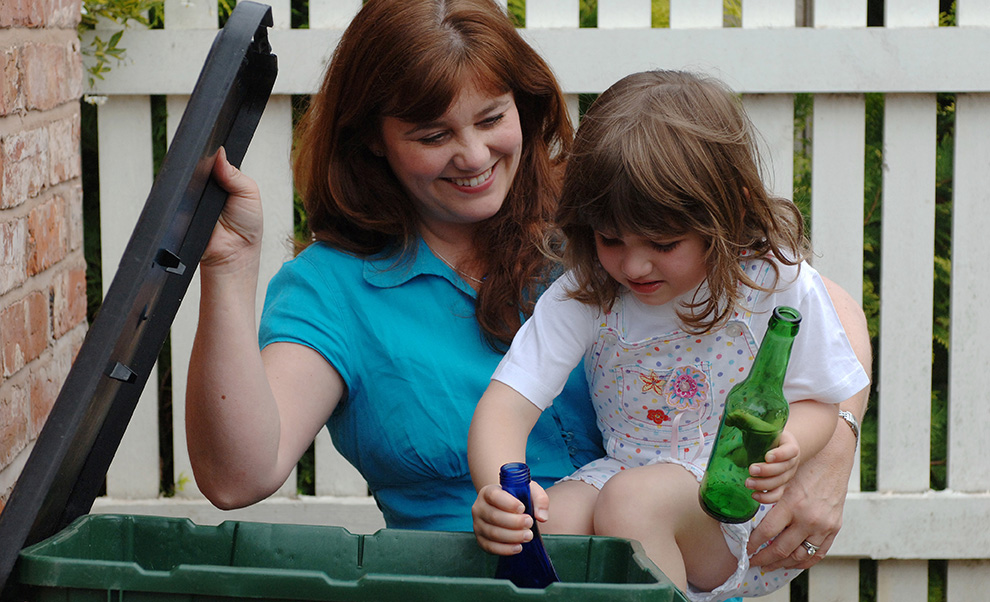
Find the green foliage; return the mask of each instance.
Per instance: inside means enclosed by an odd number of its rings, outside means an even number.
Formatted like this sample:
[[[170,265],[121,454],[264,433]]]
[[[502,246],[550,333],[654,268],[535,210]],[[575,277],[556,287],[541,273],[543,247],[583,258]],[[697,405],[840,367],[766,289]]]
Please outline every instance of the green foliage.
[[[583,28],[592,28],[597,26],[597,0],[580,0],[579,5],[579,26]]]
[[[948,11],[942,12],[940,13],[939,26],[945,27],[950,26],[956,26],[957,24],[956,18],[957,6],[957,2],[953,1],[950,6]]]
[[[108,21],[125,28],[133,22],[146,27],[160,26],[164,0],[82,0],[81,18],[78,28],[79,33],[95,29],[103,21]],[[125,49],[119,46],[124,29],[112,33],[110,38],[105,41],[99,36],[95,36],[91,44],[82,48],[82,54],[90,59],[86,67],[91,87],[96,79],[103,79],[103,74],[111,70],[111,62],[119,62],[124,57]]]
[[[311,444],[310,446],[300,459],[297,465],[297,469],[296,490],[298,495],[315,495],[315,444]]]
[[[742,0],[723,0],[723,27],[741,27],[742,23]]]
[[[669,0],[654,0],[651,4],[651,26],[655,28],[668,28],[670,25],[670,9]]]
[[[508,0],[508,13],[515,26],[520,28],[525,26],[525,0]]]

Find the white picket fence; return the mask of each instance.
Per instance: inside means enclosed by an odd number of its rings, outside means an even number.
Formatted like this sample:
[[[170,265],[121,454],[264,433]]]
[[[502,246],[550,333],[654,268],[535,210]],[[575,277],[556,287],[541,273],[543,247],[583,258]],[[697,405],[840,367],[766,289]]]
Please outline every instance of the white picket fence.
[[[866,27],[867,0],[758,0],[743,0],[741,28],[723,28],[722,0],[671,0],[670,29],[650,29],[650,0],[598,0],[598,28],[578,28],[579,0],[528,0],[524,36],[550,61],[577,114],[577,93],[597,93],[627,73],[650,68],[684,68],[718,75],[743,94],[746,106],[766,140],[765,151],[773,163],[775,192],[789,197],[793,173],[793,93],[814,93],[812,230],[816,266],[860,300],[863,275],[864,93],[885,92],[881,290],[879,369],[874,386],[880,393],[878,492],[858,492],[859,474],[853,474],[843,529],[826,560],[810,572],[809,602],[858,601],[859,558],[878,559],[877,600],[905,602],[927,601],[928,559],[949,559],[946,591],[949,602],[990,600],[990,464],[982,453],[990,422],[983,376],[990,374],[990,317],[983,299],[990,290],[990,268],[983,257],[990,216],[990,1],[958,0],[956,27],[938,27],[938,0],[886,0],[885,27]],[[213,38],[217,24],[216,0],[165,0],[165,30],[129,30],[123,38],[128,58],[89,91],[107,98],[99,108],[100,186],[104,282],[108,284],[153,180],[150,95],[167,95],[170,137]],[[224,514],[214,509],[197,493],[185,451],[183,407],[186,365],[195,327],[199,290],[198,278],[191,285],[171,333],[175,475],[180,487],[175,498],[159,498],[157,402],[153,386],[146,391],[107,479],[108,497],[98,499],[94,511],[188,516],[204,524],[228,518],[345,525],[357,532],[370,532],[384,524],[359,475],[336,455],[324,430],[316,442],[316,496],[296,496],[293,478],[279,495],[252,508]],[[272,0],[276,25],[269,36],[281,68],[275,90],[243,166],[259,183],[265,201],[264,282],[290,254],[286,245],[293,219],[290,167],[291,95],[313,93],[342,28],[361,5],[361,0],[309,0],[309,30],[290,30],[289,0]],[[952,238],[952,324],[947,491],[929,490],[932,347],[936,92],[957,93]],[[813,27],[795,27],[798,13],[811,16]],[[786,591],[770,599],[788,600]]]

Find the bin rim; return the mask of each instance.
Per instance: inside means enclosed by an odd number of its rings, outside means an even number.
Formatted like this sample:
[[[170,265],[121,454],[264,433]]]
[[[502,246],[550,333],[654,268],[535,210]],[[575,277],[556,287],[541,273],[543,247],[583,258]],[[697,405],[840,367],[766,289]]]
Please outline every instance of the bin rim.
[[[17,575],[26,586],[38,588],[58,587],[61,591],[87,590],[156,593],[165,599],[193,594],[241,600],[256,597],[274,600],[376,600],[400,592],[414,600],[426,600],[442,586],[477,595],[479,600],[523,600],[537,598],[555,600],[668,600],[684,602],[684,597],[646,556],[639,542],[611,537],[581,535],[546,535],[548,544],[566,545],[591,558],[591,547],[597,542],[621,546],[636,566],[634,574],[647,577],[650,581],[603,582],[561,581],[539,591],[518,588],[510,582],[485,576],[439,575],[395,570],[379,565],[382,555],[400,549],[417,549],[424,541],[442,548],[445,540],[475,541],[470,533],[404,530],[383,528],[372,534],[353,534],[343,527],[331,525],[301,525],[232,520],[215,525],[199,525],[184,517],[103,514],[82,516],[61,532],[23,550]],[[173,543],[194,532],[199,537],[215,536],[234,547],[243,538],[266,536],[282,529],[311,528],[313,540],[327,540],[326,534],[332,532],[343,534],[349,547],[327,563],[356,561],[358,568],[348,577],[317,568],[273,567],[266,562],[226,565],[238,554],[219,545],[216,563],[179,562],[162,568],[146,568],[136,557],[110,560],[79,557],[81,553],[93,552],[72,539],[137,540],[138,532],[127,532],[123,528],[111,538],[108,523],[137,527],[141,523],[146,532],[161,534],[161,541],[140,540],[154,550],[163,542]],[[238,535],[238,526],[261,526],[267,530]],[[360,554],[375,556],[366,572],[361,570]],[[189,529],[185,534],[162,527],[170,525]]]

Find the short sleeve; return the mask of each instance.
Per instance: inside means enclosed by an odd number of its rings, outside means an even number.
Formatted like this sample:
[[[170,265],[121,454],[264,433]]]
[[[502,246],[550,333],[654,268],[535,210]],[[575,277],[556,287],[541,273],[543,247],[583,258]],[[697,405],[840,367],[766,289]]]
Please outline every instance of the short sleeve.
[[[538,301],[532,317],[526,321],[516,335],[508,352],[496,369],[493,379],[510,386],[542,410],[550,406],[554,398],[561,393],[573,369],[580,364],[586,351],[593,344],[595,333],[595,319],[599,309],[567,297],[567,291],[573,289],[573,279],[569,274],[565,274],[551,285]]]
[[[269,283],[259,327],[259,343],[262,348],[274,342],[291,342],[309,347],[320,353],[338,372],[346,383],[351,381],[348,366],[346,341],[353,340],[353,334],[348,331],[350,322],[341,315],[341,309],[346,306],[338,297],[338,292],[328,282],[325,275],[304,255],[300,255],[282,266]]]

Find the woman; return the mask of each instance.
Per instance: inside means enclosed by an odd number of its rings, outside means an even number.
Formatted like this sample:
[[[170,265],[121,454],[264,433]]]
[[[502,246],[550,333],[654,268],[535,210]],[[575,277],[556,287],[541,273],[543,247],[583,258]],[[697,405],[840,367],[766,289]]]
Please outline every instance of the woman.
[[[546,233],[559,189],[562,157],[569,147],[572,133],[559,87],[546,64],[520,37],[492,0],[370,0],[352,21],[337,47],[322,86],[301,125],[294,170],[315,242],[282,268],[269,287],[260,328],[261,346],[255,336],[254,306],[261,227],[258,187],[219,157],[213,176],[232,194],[201,263],[202,289],[199,328],[191,357],[187,401],[187,437],[195,475],[203,493],[220,508],[242,507],[265,498],[280,486],[325,423],[338,449],[364,475],[390,527],[471,531],[470,505],[476,497],[466,461],[467,431],[473,411],[504,349],[555,269],[536,249]],[[526,453],[537,481],[546,486],[602,453],[583,377],[577,374],[532,432]],[[817,522],[816,515],[782,522],[798,535]],[[831,490],[833,485],[813,478],[815,484]]]
[[[190,363],[187,425],[190,454],[199,486],[210,500],[224,509],[246,505],[267,497],[280,486],[323,424],[327,424],[338,450],[365,476],[389,526],[470,531],[470,505],[475,496],[466,461],[467,429],[473,409],[510,338],[530,310],[553,266],[538,252],[559,188],[560,154],[568,149],[572,132],[561,93],[549,68],[516,32],[504,14],[489,0],[410,2],[382,0],[367,3],[344,34],[301,128],[294,170],[315,242],[282,269],[270,285],[261,325],[262,352],[254,338],[253,306],[260,227],[256,206],[235,198],[244,180],[221,161],[216,176],[234,195],[202,260],[201,320]],[[530,443],[536,476],[546,483],[573,470],[573,458],[594,454],[598,445],[591,414],[562,415],[548,417]],[[239,210],[252,212],[246,224]]]

